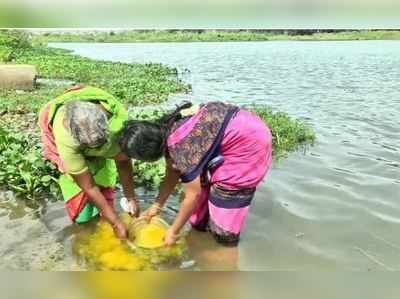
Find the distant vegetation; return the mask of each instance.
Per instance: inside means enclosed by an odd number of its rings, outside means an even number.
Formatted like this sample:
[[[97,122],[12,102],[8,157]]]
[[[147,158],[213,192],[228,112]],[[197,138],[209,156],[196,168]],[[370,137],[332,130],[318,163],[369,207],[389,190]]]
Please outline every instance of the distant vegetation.
[[[129,42],[205,42],[250,41],[265,41],[288,40],[314,41],[323,40],[369,40],[400,39],[400,30],[137,30],[115,31],[110,30],[105,32],[97,31],[68,32],[70,31],[38,34],[34,37],[40,42],[98,42],[116,42],[120,43]]]

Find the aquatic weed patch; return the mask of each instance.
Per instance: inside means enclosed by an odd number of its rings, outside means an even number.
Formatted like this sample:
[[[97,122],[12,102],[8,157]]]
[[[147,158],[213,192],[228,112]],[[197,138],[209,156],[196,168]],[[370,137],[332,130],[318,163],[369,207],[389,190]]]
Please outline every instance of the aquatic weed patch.
[[[67,79],[75,81],[78,84],[90,85],[102,88],[106,90],[121,100],[123,103],[136,105],[153,104],[159,103],[167,99],[169,94],[188,91],[190,87],[179,80],[177,76],[177,70],[160,64],[148,64],[122,63],[91,59],[72,54],[67,50],[38,47],[40,48],[25,49],[17,52],[15,62],[21,64],[31,64],[36,66],[40,77],[44,78]]]
[[[159,186],[163,179],[165,175],[165,159],[158,160],[160,161],[150,163],[137,160],[134,161],[134,172],[135,184],[143,186],[147,188],[152,189]],[[155,121],[160,118],[166,111],[161,109],[139,109],[128,112],[130,119]]]
[[[26,198],[30,200],[42,195],[51,193],[56,194],[58,188],[56,183],[58,174],[56,168],[49,162],[44,160],[41,155],[41,146],[37,134],[28,132],[28,133],[15,130],[1,124],[0,127],[0,186],[12,191],[18,195],[22,195]]]
[[[273,112],[270,108],[262,106],[253,106],[248,108],[261,117],[271,130],[273,138],[273,157],[276,159],[283,157],[289,152],[293,151],[304,145],[312,145],[315,141],[316,137],[314,132],[311,128],[306,126],[302,121],[290,117],[287,113],[279,112]]]
[[[15,56],[15,52],[20,49],[24,49],[32,47],[30,36],[28,33],[22,31],[14,30],[0,30],[0,62],[8,62],[12,60]]]
[[[64,92],[66,87],[38,86],[38,88],[32,91],[27,92],[23,91],[7,90],[0,90],[0,115],[4,115],[4,118],[11,117],[15,114],[33,113],[37,114],[42,106],[49,101]]]

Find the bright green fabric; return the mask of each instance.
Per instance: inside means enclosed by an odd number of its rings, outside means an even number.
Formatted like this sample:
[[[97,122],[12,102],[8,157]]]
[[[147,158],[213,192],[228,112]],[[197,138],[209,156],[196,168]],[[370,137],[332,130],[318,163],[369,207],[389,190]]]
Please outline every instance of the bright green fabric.
[[[85,223],[95,218],[99,215],[99,211],[94,205],[89,202],[88,202],[75,220],[75,223],[80,224]]]
[[[120,148],[116,140],[112,140],[113,137],[105,144],[98,148],[87,150],[82,150],[78,142],[74,140],[69,130],[64,125],[64,121],[65,111],[64,107],[60,107],[57,112],[53,122],[53,132],[58,152],[66,167],[66,171],[70,174],[80,174],[87,170],[87,166],[85,157],[92,157],[113,158],[120,152]]]
[[[120,149],[117,140],[118,133],[122,128],[123,124],[128,118],[128,113],[121,103],[116,100],[113,96],[100,89],[92,87],[84,87],[86,88],[68,92],[53,100],[49,113],[49,120],[51,121],[56,144],[60,157],[64,162],[67,172],[71,174],[79,174],[84,172],[87,168],[85,161],[85,157],[93,157],[112,158],[120,152]],[[64,125],[65,108],[63,107],[64,103],[75,100],[84,101],[100,101],[100,104],[112,115],[108,121],[109,135],[109,142],[98,148],[81,148],[72,136],[69,130]]]
[[[116,185],[117,179],[117,170],[115,165],[115,161],[110,159],[106,159],[96,158],[96,159],[88,161],[89,169],[94,178],[95,182],[98,186],[105,187],[112,187]],[[62,174],[59,179],[59,185],[61,189],[63,195],[64,201],[67,201],[81,192],[80,188],[69,174]],[[98,209],[91,203],[87,202],[85,206],[78,216],[75,220],[77,224],[87,222],[96,217],[99,213]]]
[[[112,187],[116,185],[117,179],[117,171],[115,161],[111,159],[96,158],[92,160],[87,161],[88,166],[96,184],[97,185],[103,187]],[[76,184],[71,175],[67,174],[62,174],[59,179],[58,182],[61,188],[64,200],[67,201],[81,192],[81,188]]]
[[[49,113],[49,120],[52,124],[53,130],[56,140],[57,149],[67,168],[67,173],[61,175],[58,181],[65,201],[69,200],[80,193],[81,189],[75,182],[70,174],[77,174],[89,169],[93,177],[96,184],[101,187],[115,187],[117,180],[117,171],[115,161],[110,159],[120,152],[117,140],[118,133],[122,128],[124,122],[128,119],[128,115],[127,111],[120,102],[116,100],[113,96],[100,89],[92,87],[84,87],[86,88],[68,92],[53,100],[51,106]],[[108,121],[109,133],[109,140],[106,144],[99,148],[93,149],[81,149],[68,130],[64,127],[63,122],[65,112],[62,108],[66,102],[75,100],[84,101],[100,101],[100,104],[112,115]],[[75,221],[78,223],[86,222],[97,216],[100,213],[94,205],[88,202]]]
[[[67,102],[76,100],[83,101],[98,101],[100,100],[105,109],[111,113],[112,117],[109,121],[109,128],[112,133],[117,133],[121,129],[124,122],[127,118],[128,114],[126,110],[121,103],[110,94],[101,89],[93,87],[88,86],[81,89],[76,90],[67,92],[53,100],[52,105],[49,112],[49,121],[52,123],[57,110]]]
[[[52,128],[57,148],[58,153],[60,157],[65,163],[66,172],[70,174],[79,174],[83,172],[88,169],[84,155],[80,151],[80,147],[77,141],[75,141],[70,132],[64,125],[64,121],[65,111],[64,107],[58,108],[58,110],[54,119]]]

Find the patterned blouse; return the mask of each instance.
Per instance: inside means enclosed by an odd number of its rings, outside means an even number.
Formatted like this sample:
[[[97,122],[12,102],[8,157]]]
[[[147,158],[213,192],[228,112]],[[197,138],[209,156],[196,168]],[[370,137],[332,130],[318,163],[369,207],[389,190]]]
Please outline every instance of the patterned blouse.
[[[168,146],[168,155],[172,162],[173,167],[181,173],[181,180],[184,182],[190,182],[203,172],[208,161],[218,154],[219,148],[225,128],[231,118],[239,109],[238,107],[220,102],[211,102],[201,106],[201,115],[191,131],[178,142]],[[192,117],[186,117],[176,122],[171,129],[170,137],[184,124],[192,119]]]

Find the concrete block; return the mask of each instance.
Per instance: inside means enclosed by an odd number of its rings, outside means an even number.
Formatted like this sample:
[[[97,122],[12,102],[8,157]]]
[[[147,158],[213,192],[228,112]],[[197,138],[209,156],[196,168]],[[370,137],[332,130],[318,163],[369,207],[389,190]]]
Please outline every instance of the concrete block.
[[[28,90],[33,90],[35,86],[35,82],[37,73],[35,66],[31,65],[22,65],[4,64],[0,64],[0,89]]]

